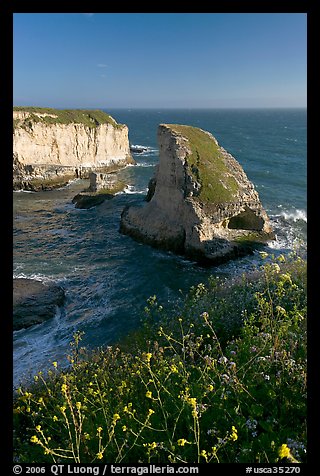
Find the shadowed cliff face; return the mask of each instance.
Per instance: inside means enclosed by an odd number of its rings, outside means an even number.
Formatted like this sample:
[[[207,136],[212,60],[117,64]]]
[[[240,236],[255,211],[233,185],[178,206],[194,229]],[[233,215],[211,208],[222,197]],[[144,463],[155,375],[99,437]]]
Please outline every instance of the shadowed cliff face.
[[[14,110],[13,150],[14,154],[13,171],[13,189],[24,189],[37,190],[55,188],[63,185],[73,178],[87,178],[90,170],[98,170],[102,172],[109,172],[122,167],[128,163],[133,162],[130,151],[127,126],[118,124],[114,119],[100,111],[84,111],[58,111],[56,116],[53,109],[50,113],[44,112],[36,112],[30,107],[30,111]]]
[[[258,194],[238,162],[218,144],[216,140],[210,133],[190,126],[161,124],[158,131],[160,159],[156,174],[150,184],[148,203],[141,207],[128,207],[122,213],[120,231],[148,244],[187,255],[200,261],[221,262],[251,252],[253,244],[274,238],[268,217],[260,202]]]

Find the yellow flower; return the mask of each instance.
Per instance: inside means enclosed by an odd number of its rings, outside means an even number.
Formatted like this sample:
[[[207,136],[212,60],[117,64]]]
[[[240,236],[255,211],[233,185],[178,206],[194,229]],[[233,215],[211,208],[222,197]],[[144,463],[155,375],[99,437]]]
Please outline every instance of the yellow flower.
[[[236,441],[238,439],[237,430],[233,425],[232,428],[232,432],[230,436],[230,437],[232,441]]]
[[[145,396],[148,398],[152,398],[152,392],[151,391],[147,391]]]
[[[122,429],[124,432],[127,431],[127,427],[128,426],[124,425],[123,424]]]
[[[188,403],[194,408],[196,408],[196,398],[191,397],[190,396],[187,400]]]
[[[37,425],[36,428],[36,429],[39,433],[41,430],[41,425]]]
[[[112,423],[115,424],[116,424],[117,420],[121,419],[120,418],[120,415],[116,413],[113,415],[113,418]]]
[[[207,460],[207,454],[206,450],[202,450],[200,454],[201,456],[205,458],[206,462]]]
[[[56,369],[58,365],[56,361],[55,361],[51,363],[53,364],[51,365],[53,365]]]
[[[148,416],[151,416],[154,412],[155,414],[155,411],[151,409],[149,409],[148,412]]]
[[[177,373],[178,371],[178,369],[174,363],[172,366],[171,364],[171,372],[173,373]]]
[[[147,362],[150,362],[152,355],[151,353],[146,353],[145,356]]]
[[[213,391],[214,389],[213,385],[211,383],[208,387],[208,391]]]
[[[98,453],[97,454],[97,459],[102,459],[103,458],[103,454],[104,453],[100,452]]]
[[[39,440],[37,436],[33,435],[30,440],[32,443],[37,443],[35,444],[39,443]]]
[[[288,448],[287,444],[282,444],[279,450],[279,457],[282,458],[289,458],[291,457],[291,453],[289,447]]]
[[[178,439],[177,443],[179,446],[183,446],[187,443],[189,442],[185,439],[183,437],[182,439]]]
[[[155,449],[157,446],[158,445],[154,442],[150,443],[152,444],[149,444],[150,449]]]
[[[79,412],[81,408],[81,402],[76,402],[76,407]]]
[[[62,392],[65,393],[66,393],[67,389],[67,385],[66,384],[62,384],[61,389]]]
[[[100,434],[102,430],[102,428],[100,425],[97,429],[97,432]]]

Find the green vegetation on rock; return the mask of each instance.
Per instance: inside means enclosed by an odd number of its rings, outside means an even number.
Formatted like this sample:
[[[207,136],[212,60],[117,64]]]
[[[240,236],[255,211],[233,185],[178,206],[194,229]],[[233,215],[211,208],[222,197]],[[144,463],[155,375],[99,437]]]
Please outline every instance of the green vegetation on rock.
[[[238,185],[235,179],[231,176],[225,163],[223,155],[220,148],[209,134],[202,130],[194,127],[185,125],[167,124],[174,132],[181,135],[187,139],[191,150],[191,154],[187,159],[189,172],[193,177],[195,181],[199,182],[201,186],[198,197],[203,203],[216,203],[231,202],[235,196],[238,189]]]
[[[102,124],[110,124],[118,128],[124,127],[122,125],[117,123],[111,116],[100,110],[68,109],[64,110],[49,108],[15,106],[13,106],[13,111],[26,112],[30,114],[24,119],[15,118],[13,121],[13,127],[22,127],[27,128],[32,126],[32,123],[38,122],[46,124],[82,124],[90,128],[94,128]]]
[[[90,463],[109,462],[126,464],[135,463],[169,464],[174,463],[297,463],[306,461],[306,329],[306,263],[300,258],[268,257],[266,253],[260,255],[266,262],[256,273],[230,282],[212,278],[208,284],[201,283],[192,288],[175,312],[166,310],[155,296],[149,298],[144,327],[128,338],[125,344],[91,352],[81,347],[81,334],[75,334],[69,358],[70,366],[63,370],[55,361],[47,374],[39,371],[31,386],[19,389],[14,401],[14,461],[18,463]]]

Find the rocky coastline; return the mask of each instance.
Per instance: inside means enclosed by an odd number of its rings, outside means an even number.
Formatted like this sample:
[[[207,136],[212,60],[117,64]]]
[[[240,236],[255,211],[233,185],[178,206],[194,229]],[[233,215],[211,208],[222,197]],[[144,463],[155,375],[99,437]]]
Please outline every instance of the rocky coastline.
[[[128,136],[128,127],[122,124],[118,124],[112,117],[102,111],[78,110],[59,110],[44,108],[17,108],[13,109],[13,190],[30,190],[34,191],[49,190],[63,186],[73,179],[82,178],[89,178],[90,172],[110,173],[118,170],[129,164],[135,163],[131,154]]]

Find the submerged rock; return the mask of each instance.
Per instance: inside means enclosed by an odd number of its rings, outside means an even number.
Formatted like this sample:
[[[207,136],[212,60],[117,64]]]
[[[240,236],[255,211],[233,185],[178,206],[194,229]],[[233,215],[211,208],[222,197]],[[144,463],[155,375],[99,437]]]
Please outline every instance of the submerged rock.
[[[22,278],[13,279],[13,330],[17,330],[41,323],[55,316],[57,306],[62,306],[64,301],[65,294],[63,289],[59,286],[55,284],[45,284],[35,280]]]
[[[92,208],[101,204],[106,200],[112,199],[113,195],[109,193],[81,192],[75,196],[72,200],[73,201],[71,202],[75,204],[75,208],[84,209],[88,209]]]
[[[161,124],[158,131],[160,158],[155,177],[151,180],[147,198],[149,203],[139,206],[125,207],[121,217],[120,231],[148,244],[185,255],[203,262],[219,263],[252,252],[252,247],[257,244],[274,238],[267,214],[262,206],[257,192],[240,165],[231,154],[221,147],[210,133],[198,128],[183,125]]]

